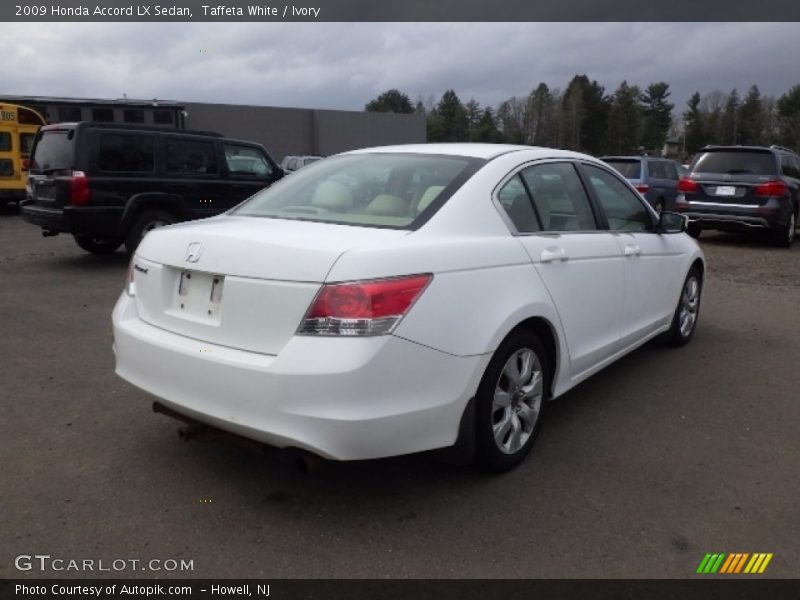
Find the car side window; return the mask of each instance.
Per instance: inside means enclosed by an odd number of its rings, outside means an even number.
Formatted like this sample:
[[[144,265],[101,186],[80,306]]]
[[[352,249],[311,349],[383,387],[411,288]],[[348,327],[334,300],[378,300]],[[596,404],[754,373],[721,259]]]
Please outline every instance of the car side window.
[[[191,174],[214,174],[218,173],[213,143],[190,140],[168,139],[166,143],[166,169],[168,173]]]
[[[152,172],[154,168],[154,143],[153,136],[110,133],[101,134],[99,149],[99,167],[102,171],[111,172]]]
[[[787,176],[794,178],[800,178],[800,168],[798,168],[797,160],[793,156],[789,155],[784,155],[781,159],[781,163],[782,173]]]
[[[272,173],[272,167],[263,152],[256,148],[245,146],[230,144],[224,144],[224,152],[229,174],[238,176],[265,177]]]
[[[527,168],[521,172],[521,176],[532,196],[536,213],[543,231],[585,231],[597,229],[595,220],[588,197],[574,166],[570,163],[545,163]]]
[[[628,187],[612,174],[602,169],[592,165],[584,164],[583,168],[587,175],[598,201],[606,215],[610,231],[641,232],[653,230],[653,221],[642,200],[635,195]]]
[[[667,174],[665,170],[663,161],[648,161],[648,168],[650,177],[656,179],[667,179]]]
[[[673,162],[665,162],[664,166],[666,174],[666,179],[673,180],[677,181],[679,179],[679,175],[678,171],[677,164]]]
[[[523,184],[519,174],[517,174],[505,184],[497,194],[498,201],[519,233],[528,233],[541,231],[531,200]]]

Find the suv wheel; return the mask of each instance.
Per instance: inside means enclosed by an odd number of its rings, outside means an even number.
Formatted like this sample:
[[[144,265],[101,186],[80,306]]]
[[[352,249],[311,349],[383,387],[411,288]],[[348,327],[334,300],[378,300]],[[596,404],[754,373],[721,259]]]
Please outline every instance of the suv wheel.
[[[663,199],[659,198],[656,202],[654,206],[655,211],[659,214],[663,212],[665,208],[665,204]]]
[[[793,245],[796,235],[797,219],[796,210],[791,213],[788,224],[786,226],[777,228],[772,232],[773,238],[773,242],[778,246],[787,248]]]
[[[72,234],[77,245],[82,249],[93,254],[110,254],[116,251],[123,242],[117,239],[104,238],[81,234]]]
[[[521,462],[530,450],[540,427],[542,411],[549,387],[548,358],[538,337],[530,331],[520,330],[508,337],[500,346],[491,360],[483,377],[476,396],[476,440],[479,462],[486,468],[496,471],[509,470]]]
[[[701,236],[702,230],[698,225],[690,223],[687,227],[686,231],[692,238],[696,239]]]
[[[178,221],[171,213],[159,210],[147,210],[138,216],[130,228],[125,239],[125,246],[127,251],[131,254],[133,254],[144,236],[150,231],[157,228],[175,223]]]

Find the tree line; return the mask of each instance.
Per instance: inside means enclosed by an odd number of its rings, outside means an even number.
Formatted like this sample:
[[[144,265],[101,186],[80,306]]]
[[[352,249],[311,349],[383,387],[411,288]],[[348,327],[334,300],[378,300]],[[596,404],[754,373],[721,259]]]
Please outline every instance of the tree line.
[[[612,154],[661,154],[668,139],[671,154],[686,160],[706,144],[781,145],[800,150],[800,85],[796,85],[779,97],[763,95],[755,84],[742,97],[735,88],[729,92],[693,93],[683,111],[675,111],[668,82],[654,82],[642,88],[623,81],[613,93],[607,94],[603,86],[583,75],[575,75],[564,90],[550,88],[541,82],[526,96],[514,96],[495,106],[481,106],[474,98],[463,103],[454,90],[447,90],[438,101],[432,95],[412,103],[406,94],[396,89],[388,90],[366,104],[366,111],[422,114],[427,119],[427,138],[429,142],[480,142],[524,144],[569,149],[595,155]]]

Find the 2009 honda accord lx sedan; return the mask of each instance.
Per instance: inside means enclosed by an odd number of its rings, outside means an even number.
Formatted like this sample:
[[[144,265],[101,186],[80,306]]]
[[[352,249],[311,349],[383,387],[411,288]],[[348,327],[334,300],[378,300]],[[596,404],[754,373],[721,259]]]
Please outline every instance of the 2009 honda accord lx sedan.
[[[686,233],[683,216],[666,212],[659,217],[620,175],[600,161],[578,153],[543,148],[474,144],[434,144],[374,148],[346,153],[317,162],[256,195],[223,216],[156,229],[147,235],[131,260],[128,284],[113,312],[116,371],[122,378],[155,396],[167,411],[278,447],[299,449],[338,460],[368,459],[448,447],[465,448],[489,469],[507,469],[522,461],[534,442],[545,403],[657,335],[678,346],[690,341],[697,323],[705,268],[702,251]]]

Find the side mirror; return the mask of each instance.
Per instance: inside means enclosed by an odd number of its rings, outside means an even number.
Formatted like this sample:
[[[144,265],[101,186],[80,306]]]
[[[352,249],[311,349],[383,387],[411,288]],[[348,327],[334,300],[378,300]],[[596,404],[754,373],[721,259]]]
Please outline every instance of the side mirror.
[[[684,232],[687,230],[688,222],[688,216],[674,212],[663,211],[659,216],[658,225],[658,233],[671,234]]]

